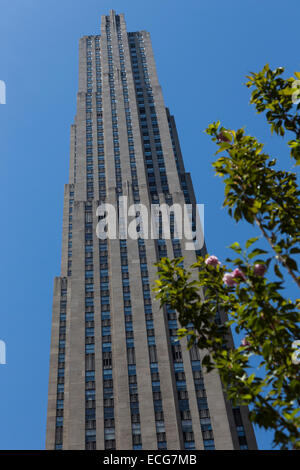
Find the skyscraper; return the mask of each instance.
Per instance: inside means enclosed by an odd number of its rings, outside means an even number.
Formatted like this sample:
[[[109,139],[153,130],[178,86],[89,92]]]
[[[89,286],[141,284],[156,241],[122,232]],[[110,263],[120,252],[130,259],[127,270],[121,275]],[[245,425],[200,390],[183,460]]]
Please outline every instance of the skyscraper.
[[[119,198],[126,196],[129,205],[142,204],[150,210],[151,204],[196,204],[190,175],[185,172],[174,119],[165,106],[157,75],[149,33],[145,31],[127,33],[124,16],[111,11],[109,16],[101,16],[101,35],[82,37],[79,44],[79,88],[77,96],[77,111],[71,133],[69,183],[65,184],[61,275],[55,279],[54,288],[46,449],[238,449],[255,448],[255,438],[244,407],[233,409],[225,399],[218,374],[214,372],[207,374],[201,369],[199,352],[195,347],[190,351],[176,340],[177,320],[175,312],[168,308],[161,310],[150,288],[157,276],[157,269],[154,265],[160,258],[184,256],[187,267],[195,261],[197,252],[185,249],[185,244],[178,238],[101,238],[95,233],[99,218],[98,205],[104,202],[116,207],[120,216]]]

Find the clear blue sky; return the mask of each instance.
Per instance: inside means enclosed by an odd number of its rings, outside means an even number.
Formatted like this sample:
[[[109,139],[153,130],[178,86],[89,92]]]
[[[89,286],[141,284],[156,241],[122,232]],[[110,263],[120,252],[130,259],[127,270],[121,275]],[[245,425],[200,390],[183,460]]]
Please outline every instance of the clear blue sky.
[[[100,34],[100,14],[107,14],[111,8],[125,13],[129,32],[146,28],[151,33],[158,70],[166,104],[175,116],[187,170],[191,172],[199,203],[205,203],[205,231],[208,250],[223,259],[230,253],[225,247],[237,240],[243,241],[247,235],[245,228],[235,225],[222,208],[223,184],[213,176],[211,162],[215,148],[203,131],[210,122],[219,119],[228,127],[236,128],[246,126],[248,131],[267,143],[267,150],[274,153],[290,168],[290,161],[280,138],[271,138],[263,117],[257,117],[249,102],[249,92],[243,85],[248,71],[258,71],[268,61],[272,68],[285,65],[288,76],[300,69],[299,44],[300,0],[291,0],[283,4],[278,0],[218,0],[213,2],[208,0],[127,0],[0,0],[0,78],[7,84],[7,105],[0,105],[0,207],[3,224],[0,235],[1,263],[1,295],[0,338],[7,343],[7,366],[0,365],[0,449],[44,449],[45,434],[53,277],[60,273],[63,188],[68,179],[69,129],[75,113],[78,58],[78,39],[83,35]],[[270,436],[259,430],[257,434],[260,449],[270,449]]]

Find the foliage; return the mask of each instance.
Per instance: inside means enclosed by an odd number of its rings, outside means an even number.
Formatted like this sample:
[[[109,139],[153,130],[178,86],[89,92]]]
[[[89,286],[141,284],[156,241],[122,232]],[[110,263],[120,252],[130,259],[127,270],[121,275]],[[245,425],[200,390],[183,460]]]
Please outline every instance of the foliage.
[[[159,278],[154,289],[162,305],[168,304],[178,312],[181,329],[177,331],[180,338],[187,336],[189,347],[195,343],[206,352],[202,361],[207,370],[218,369],[228,397],[235,404],[251,405],[250,419],[261,427],[274,430],[274,445],[279,445],[284,449],[300,449],[299,429],[300,421],[300,388],[299,361],[295,360],[295,341],[300,340],[299,321],[300,300],[292,301],[284,295],[286,276],[300,287],[299,271],[296,258],[299,253],[300,203],[300,194],[295,173],[276,169],[276,160],[263,152],[263,145],[253,137],[246,135],[244,129],[234,130],[226,129],[217,122],[210,125],[206,131],[219,146],[216,154],[223,153],[213,164],[216,174],[223,179],[225,187],[224,207],[237,222],[244,220],[256,226],[268,243],[269,251],[256,247],[259,237],[249,239],[244,250],[236,241],[231,247],[236,253],[236,258],[226,260],[231,264],[228,268],[213,256],[199,257],[189,272],[182,267],[183,258],[170,261],[164,257],[159,264]],[[248,77],[247,87],[255,87],[250,99],[259,113],[264,111],[273,131],[282,137],[287,130],[295,135],[288,143],[292,157],[298,165],[300,161],[300,104],[293,104],[295,93],[295,78],[284,79],[280,77],[285,70],[281,68],[271,71],[267,64],[263,70]],[[229,339],[231,326],[238,334],[242,332],[246,335],[240,346],[233,349]],[[263,370],[263,375],[252,367],[253,357]],[[220,314],[225,321],[218,320]]]

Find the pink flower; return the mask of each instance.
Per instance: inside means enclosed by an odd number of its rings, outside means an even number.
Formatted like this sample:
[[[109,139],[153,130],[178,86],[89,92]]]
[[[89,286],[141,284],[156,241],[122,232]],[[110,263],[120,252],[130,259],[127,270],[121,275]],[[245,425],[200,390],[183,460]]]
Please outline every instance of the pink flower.
[[[238,268],[236,268],[233,272],[232,274],[233,278],[242,278],[245,282],[246,278],[243,272]]]
[[[264,276],[264,275],[266,271],[266,266],[262,264],[255,264],[254,269],[254,274],[258,276]]]
[[[221,264],[217,257],[213,255],[209,256],[205,261],[205,264],[208,265],[210,265],[216,267],[216,266]]]
[[[248,341],[246,337],[242,339],[241,344],[243,347],[249,347],[247,348],[251,347],[251,343]]]
[[[229,287],[230,287],[234,286],[236,282],[234,278],[232,273],[225,273],[223,277],[223,282]]]

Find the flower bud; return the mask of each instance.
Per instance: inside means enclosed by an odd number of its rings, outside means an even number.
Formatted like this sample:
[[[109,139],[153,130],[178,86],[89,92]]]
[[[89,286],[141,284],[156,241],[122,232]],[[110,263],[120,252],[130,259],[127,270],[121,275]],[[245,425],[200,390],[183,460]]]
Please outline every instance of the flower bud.
[[[238,268],[236,268],[233,272],[232,274],[233,278],[242,278],[245,282],[246,278],[243,272]]]
[[[217,257],[213,255],[209,256],[205,261],[205,264],[208,265],[210,265],[216,267],[216,266],[221,264]]]
[[[247,348],[251,347],[251,343],[248,341],[246,337],[242,339],[241,344],[243,347],[247,347]]]
[[[223,282],[229,287],[230,287],[234,286],[236,282],[234,278],[232,273],[225,273],[223,277]]]
[[[264,276],[264,275],[266,271],[266,266],[262,264],[255,264],[254,269],[254,274],[261,277]]]

